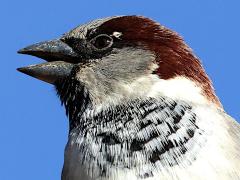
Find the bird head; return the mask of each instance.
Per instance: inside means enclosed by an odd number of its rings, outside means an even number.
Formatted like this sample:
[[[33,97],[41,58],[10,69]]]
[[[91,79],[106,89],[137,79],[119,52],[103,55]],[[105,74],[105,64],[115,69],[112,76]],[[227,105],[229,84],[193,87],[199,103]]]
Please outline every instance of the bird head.
[[[198,103],[205,102],[210,102],[220,107],[220,103],[216,96],[210,80],[206,74],[199,60],[178,34],[146,17],[138,16],[117,16],[103,19],[99,19],[77,27],[64,35],[58,39],[38,43],[19,50],[20,54],[27,54],[39,57],[46,60],[46,63],[19,68],[17,70],[36,78],[55,85],[62,100],[66,103],[71,95],[73,102],[78,97],[80,101],[87,97],[92,104],[117,103],[129,98],[136,98],[148,96],[169,96],[173,98],[180,98]]]

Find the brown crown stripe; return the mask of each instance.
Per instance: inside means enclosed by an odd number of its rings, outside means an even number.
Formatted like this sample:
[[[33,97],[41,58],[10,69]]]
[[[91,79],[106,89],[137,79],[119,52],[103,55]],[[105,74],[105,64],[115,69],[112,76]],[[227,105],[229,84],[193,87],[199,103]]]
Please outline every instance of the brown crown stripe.
[[[169,79],[173,78],[177,76],[183,76],[195,81],[198,85],[202,87],[204,95],[211,101],[221,107],[221,103],[215,94],[211,81],[205,72],[199,60],[193,53],[191,49],[187,46],[182,38],[176,33],[147,18],[143,17],[135,16],[124,16],[120,17],[114,18],[106,22],[102,25],[100,29],[107,33],[120,32],[124,35],[120,36],[122,40],[140,45],[142,45],[146,48],[152,50],[156,55],[156,62],[160,65],[156,72],[163,79]]]

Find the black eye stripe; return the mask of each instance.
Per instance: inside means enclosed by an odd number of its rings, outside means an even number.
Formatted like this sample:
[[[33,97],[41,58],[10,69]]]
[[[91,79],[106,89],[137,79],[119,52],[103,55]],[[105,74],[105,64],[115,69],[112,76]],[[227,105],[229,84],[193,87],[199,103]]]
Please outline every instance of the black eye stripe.
[[[104,33],[94,32],[96,33],[89,34],[84,38],[79,38],[75,37],[67,36],[62,37],[61,40],[62,41],[68,45],[75,52],[79,55],[79,61],[85,60],[86,61],[90,59],[100,59],[110,54],[114,48],[121,48],[125,45],[123,40],[117,38],[113,35]]]
[[[78,44],[80,40],[77,38],[72,37],[68,38],[63,38],[60,40],[67,44],[71,47],[72,47]]]

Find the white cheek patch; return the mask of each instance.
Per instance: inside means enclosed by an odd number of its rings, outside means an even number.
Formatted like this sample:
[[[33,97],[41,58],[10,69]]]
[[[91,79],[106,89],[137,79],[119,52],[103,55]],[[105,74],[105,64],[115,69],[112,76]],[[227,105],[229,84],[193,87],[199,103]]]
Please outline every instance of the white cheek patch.
[[[120,39],[120,38],[122,35],[122,33],[120,32],[113,32],[112,36],[113,36],[118,39]]]

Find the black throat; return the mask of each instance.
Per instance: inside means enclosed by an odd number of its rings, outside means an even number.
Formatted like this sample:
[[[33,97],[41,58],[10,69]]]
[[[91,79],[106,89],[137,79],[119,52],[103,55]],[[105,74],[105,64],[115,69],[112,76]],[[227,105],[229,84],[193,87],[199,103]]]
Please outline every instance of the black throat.
[[[75,77],[75,71],[73,71],[73,73],[69,77],[60,80],[55,83],[56,90],[59,97],[63,106],[63,103],[66,109],[66,113],[69,118],[69,125],[70,131],[75,128],[81,126],[80,118],[86,109],[91,106],[91,103],[88,91],[87,90],[82,83],[76,80]]]

